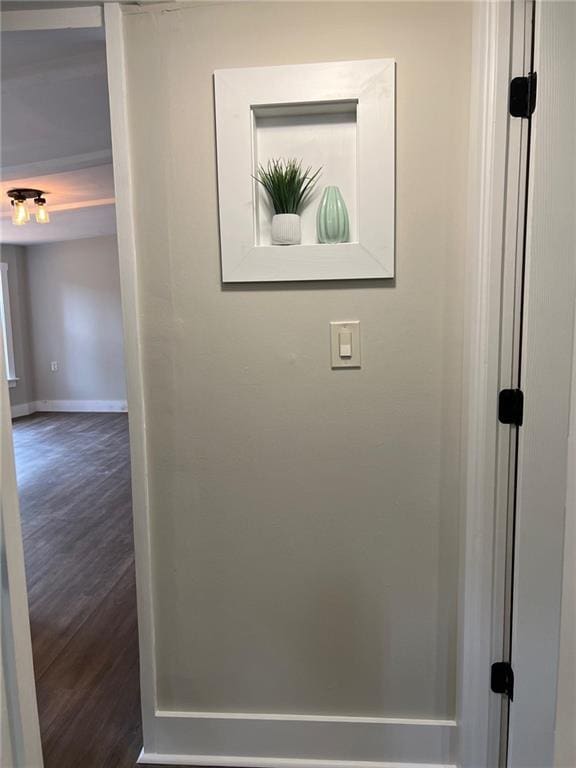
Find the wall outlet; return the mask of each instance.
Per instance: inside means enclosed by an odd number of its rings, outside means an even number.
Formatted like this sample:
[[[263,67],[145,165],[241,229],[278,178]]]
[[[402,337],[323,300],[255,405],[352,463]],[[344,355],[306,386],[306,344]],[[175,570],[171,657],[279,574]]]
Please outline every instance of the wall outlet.
[[[50,364],[50,368],[51,372],[54,372],[58,371],[58,362],[56,361],[52,361]]]

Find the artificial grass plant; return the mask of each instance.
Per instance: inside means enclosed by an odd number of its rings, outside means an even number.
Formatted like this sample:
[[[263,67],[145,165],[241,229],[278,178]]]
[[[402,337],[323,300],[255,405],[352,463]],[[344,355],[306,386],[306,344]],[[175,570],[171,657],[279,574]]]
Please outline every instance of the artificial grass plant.
[[[260,165],[254,178],[264,187],[272,204],[275,214],[299,214],[309,200],[321,171],[321,167],[312,174],[312,167],[302,170],[302,162],[295,159],[284,160],[276,158],[268,161],[266,166]]]

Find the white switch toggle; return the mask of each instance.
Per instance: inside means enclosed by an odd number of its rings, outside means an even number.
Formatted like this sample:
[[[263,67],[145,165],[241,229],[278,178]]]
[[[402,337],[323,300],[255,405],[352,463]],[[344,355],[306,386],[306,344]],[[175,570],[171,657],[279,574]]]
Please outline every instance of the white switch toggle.
[[[360,325],[359,321],[345,321],[343,322],[330,322],[331,344],[331,368],[361,368],[360,345]]]
[[[352,358],[352,331],[345,329],[339,331],[339,354],[341,358]]]

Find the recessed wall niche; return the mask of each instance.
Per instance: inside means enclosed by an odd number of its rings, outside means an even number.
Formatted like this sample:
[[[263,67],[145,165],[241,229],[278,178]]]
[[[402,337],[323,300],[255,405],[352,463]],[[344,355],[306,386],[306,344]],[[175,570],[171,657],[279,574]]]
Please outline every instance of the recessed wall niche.
[[[222,70],[215,72],[215,93],[222,274],[223,282],[392,278],[394,274],[394,163],[395,141],[394,110],[394,61],[389,59]],[[301,245],[273,245],[271,238],[272,208],[265,190],[254,180],[258,167],[275,158],[302,160],[303,167],[323,168],[312,198],[301,214]],[[337,185],[345,201],[350,221],[349,241],[336,244],[318,243],[315,220],[324,187]]]
[[[253,107],[253,176],[260,163],[264,165],[273,158],[301,158],[304,167],[321,168],[321,175],[310,202],[301,213],[302,244],[317,244],[316,215],[324,187],[331,185],[338,186],[347,206],[350,222],[350,242],[357,242],[357,101]],[[267,195],[260,185],[255,185],[255,220],[254,225],[255,245],[271,245],[271,219],[273,212]]]

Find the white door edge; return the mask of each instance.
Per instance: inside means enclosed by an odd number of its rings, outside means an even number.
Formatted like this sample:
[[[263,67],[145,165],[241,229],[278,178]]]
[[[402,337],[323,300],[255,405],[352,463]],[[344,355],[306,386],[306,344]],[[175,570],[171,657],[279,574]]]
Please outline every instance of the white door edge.
[[[0,748],[0,764],[9,768],[42,768],[43,764],[33,666],[27,591],[13,446],[9,393],[4,363],[3,342],[0,334],[0,412],[1,426],[0,449],[0,646],[1,653],[0,676],[0,690],[2,698]]]

